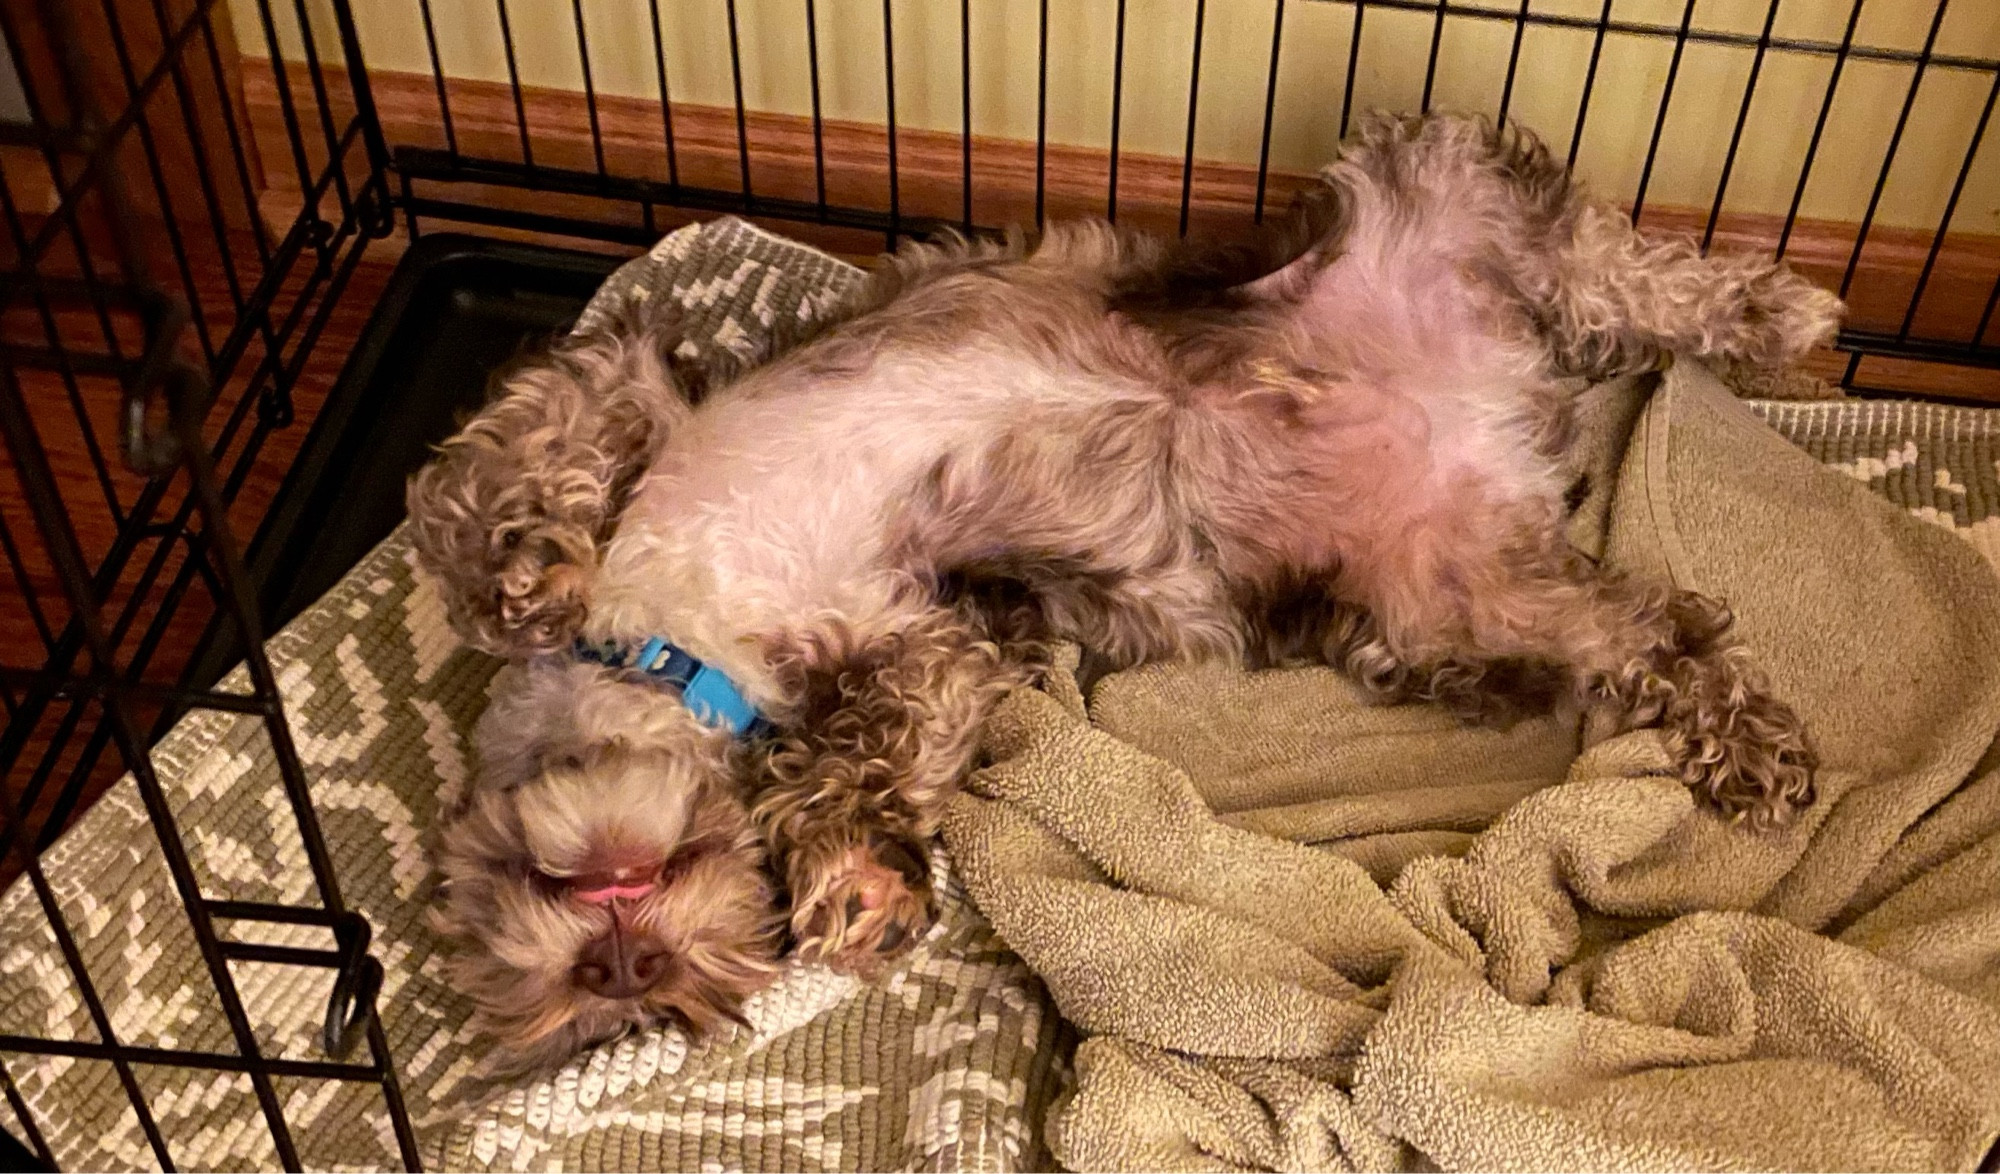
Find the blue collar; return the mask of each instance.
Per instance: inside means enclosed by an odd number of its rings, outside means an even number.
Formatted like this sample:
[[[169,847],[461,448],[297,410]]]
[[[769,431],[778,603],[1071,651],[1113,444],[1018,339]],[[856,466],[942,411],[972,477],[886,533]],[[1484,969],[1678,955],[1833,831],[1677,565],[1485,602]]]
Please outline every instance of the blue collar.
[[[703,724],[726,729],[741,739],[768,733],[770,725],[724,672],[697,659],[683,649],[658,636],[647,638],[636,647],[613,639],[592,644],[579,637],[572,648],[577,659],[641,674],[650,680],[676,689],[687,707]]]

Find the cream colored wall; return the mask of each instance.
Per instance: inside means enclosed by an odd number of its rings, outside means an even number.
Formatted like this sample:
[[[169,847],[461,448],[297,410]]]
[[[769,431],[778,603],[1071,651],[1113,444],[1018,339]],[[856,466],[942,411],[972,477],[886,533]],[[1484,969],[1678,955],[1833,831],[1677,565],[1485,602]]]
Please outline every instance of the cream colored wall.
[[[1354,11],[1352,4],[1292,0],[1287,7],[1272,160],[1278,170],[1309,171],[1334,149]],[[1705,207],[1712,195],[1754,53],[1747,48],[1689,44],[1683,60],[1648,202]],[[1208,0],[1196,149],[1203,158],[1254,164],[1259,142],[1274,0]],[[1934,66],[1926,76],[1877,220],[1928,229],[1938,222],[1992,81],[1991,75]],[[1805,215],[1855,221],[1862,214],[1912,74],[1911,66],[1850,59],[1803,206]],[[1730,183],[1731,211],[1784,212],[1832,64],[1826,58],[1771,51]],[[1629,195],[1639,176],[1673,46],[1670,39],[1612,35],[1604,43],[1579,169],[1602,189]],[[1183,146],[1195,0],[1128,0],[1123,149],[1178,156]],[[1050,0],[1049,133],[1053,142],[1102,147],[1108,142],[1116,0]],[[1036,0],[970,0],[975,134],[1032,140],[1035,120]],[[899,123],[955,131],[959,126],[959,5],[951,0],[892,0]],[[883,121],[883,9],[879,0],[816,0],[825,110],[830,118]],[[755,109],[798,114],[810,112],[803,0],[737,0],[746,100]],[[1523,40],[1512,111],[1566,146],[1594,37],[1590,30],[1529,28]],[[723,105],[732,101],[724,0],[659,0],[674,100]],[[1412,109],[1420,99],[1433,20],[1429,13],[1367,9],[1356,104]],[[650,18],[645,0],[582,0],[596,87],[606,93],[657,98]],[[1513,31],[1509,23],[1451,17],[1441,46],[1434,101],[1442,106],[1494,110],[1502,88]],[[524,83],[578,89],[582,78],[570,0],[506,0]],[[443,66],[450,75],[504,82],[507,72],[494,0],[431,0]],[[427,72],[431,65],[414,0],[352,0],[365,55],[372,67]],[[1933,0],[1868,0],[1856,43],[1916,50],[1934,13]],[[1938,53],[2000,57],[2000,0],[1960,0],[1940,31]],[[1961,231],[2000,232],[2000,132],[1988,135],[1953,226]],[[1784,0],[1774,34],[1838,42],[1852,0]],[[1697,25],[1757,35],[1766,0],[1699,0]],[[1615,0],[1615,18],[1674,26],[1685,0]],[[265,43],[255,0],[232,0],[242,43],[253,53]],[[1596,20],[1601,0],[1531,0],[1534,10]],[[297,30],[280,0],[284,48],[297,53]],[[323,53],[335,43],[330,19],[314,19]]]

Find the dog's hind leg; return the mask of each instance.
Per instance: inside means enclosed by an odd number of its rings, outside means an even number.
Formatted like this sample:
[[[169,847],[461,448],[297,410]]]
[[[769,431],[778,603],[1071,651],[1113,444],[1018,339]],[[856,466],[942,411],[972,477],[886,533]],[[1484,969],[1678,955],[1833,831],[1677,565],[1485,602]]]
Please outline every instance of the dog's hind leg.
[[[1326,176],[1358,212],[1360,226],[1381,235],[1379,220],[1418,229],[1380,239],[1430,242],[1460,265],[1522,305],[1530,331],[1545,339],[1555,366],[1561,373],[1599,378],[1654,366],[1667,351],[1712,357],[1764,368],[1785,367],[1833,336],[1843,310],[1839,299],[1762,254],[1707,255],[1685,235],[1640,233],[1622,211],[1590,196],[1537,137],[1520,125],[1454,115],[1410,119],[1377,115],[1366,117]]]
[[[1745,818],[1755,827],[1782,823],[1814,800],[1817,756],[1801,720],[1776,694],[1745,648],[1727,635],[1733,620],[1726,606],[1696,593],[1593,575],[1580,581],[1564,577],[1529,580],[1520,585],[1525,595],[1546,599],[1549,643],[1569,656],[1585,701],[1613,706],[1627,728],[1659,726],[1683,780],[1701,800],[1730,818]]]
[[[1342,670],[1370,699],[1386,704],[1425,702],[1440,705],[1464,721],[1503,728],[1522,718],[1546,713],[1570,691],[1571,675],[1564,666],[1532,657],[1435,657],[1420,662],[1399,656],[1367,609],[1336,597],[1331,576],[1285,576],[1283,582],[1238,592],[1237,606],[1245,632],[1246,664],[1253,669],[1320,662]]]
[[[914,944],[931,922],[926,852],[946,800],[971,766],[979,723],[1002,694],[1026,675],[959,617],[940,608],[876,635],[863,635],[835,622],[777,639],[767,653],[789,700],[771,715],[783,731],[754,752],[752,810],[791,894],[791,933],[800,952],[848,972],[870,975]]]
[[[654,320],[576,337],[500,383],[493,401],[441,447],[438,457],[411,480],[407,500],[417,557],[442,590],[452,623],[470,644],[509,658],[565,647],[583,620],[599,545],[609,534],[629,490],[673,427],[687,414],[685,374],[670,356],[677,337],[662,314]]]
[[[1547,337],[1557,367],[1566,373],[1602,377],[1654,365],[1666,351],[1717,358],[1768,369],[1785,367],[1832,338],[1844,308],[1838,298],[1768,257],[1752,253],[1705,255],[1699,244],[1687,235],[1641,233],[1622,210],[1590,197],[1534,135],[1516,124],[1486,128],[1481,139],[1492,163],[1479,171],[1509,189],[1499,206],[1512,210],[1516,231],[1495,234],[1499,268],[1529,303],[1533,318]]]
[[[1584,203],[1559,225],[1553,251],[1536,256],[1553,259],[1540,280],[1527,282],[1558,366],[1569,373],[1598,376],[1649,364],[1668,351],[1721,359],[1762,369],[1783,369],[1833,337],[1843,310],[1841,300],[1779,263],[1757,254],[1703,255],[1695,242],[1682,236],[1642,236],[1619,210]]]
[[[1384,627],[1387,643],[1415,662],[1520,663],[1561,666],[1579,701],[1614,709],[1625,728],[1661,727],[1684,781],[1704,803],[1760,826],[1782,822],[1813,800],[1816,756],[1798,715],[1776,696],[1743,647],[1727,635],[1733,619],[1724,606],[1699,594],[1646,583],[1595,567],[1568,549],[1549,544],[1523,550],[1459,552],[1444,579],[1471,587],[1470,591],[1400,589],[1382,603],[1394,616]]]

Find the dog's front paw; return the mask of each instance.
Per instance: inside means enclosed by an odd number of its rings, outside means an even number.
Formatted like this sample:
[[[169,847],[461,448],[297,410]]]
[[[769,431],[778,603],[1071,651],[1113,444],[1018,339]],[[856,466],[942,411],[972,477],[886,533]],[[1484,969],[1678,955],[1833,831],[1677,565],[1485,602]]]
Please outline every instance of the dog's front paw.
[[[855,842],[818,851],[795,851],[790,869],[794,905],[791,926],[799,954],[840,972],[874,979],[916,944],[932,924],[929,876],[922,845],[906,842],[885,832],[873,832]]]
[[[508,651],[547,652],[567,647],[587,615],[588,589],[596,557],[594,538],[584,528],[532,515],[506,522],[494,528],[489,556],[493,622],[498,643]]]
[[[598,533],[604,528],[603,498],[595,474],[536,474],[504,450],[477,437],[449,441],[441,457],[412,478],[406,498],[416,559],[440,592],[452,627],[472,647],[508,659],[562,649],[573,639],[586,614],[589,585],[596,566]]]

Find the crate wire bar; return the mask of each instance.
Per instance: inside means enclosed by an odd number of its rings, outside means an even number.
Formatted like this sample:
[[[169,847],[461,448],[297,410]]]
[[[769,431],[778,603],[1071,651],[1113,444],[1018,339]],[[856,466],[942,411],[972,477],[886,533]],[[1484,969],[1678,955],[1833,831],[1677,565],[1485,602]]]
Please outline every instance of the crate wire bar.
[[[974,50],[969,0],[955,6],[962,175],[958,215],[911,214],[903,200],[897,114],[897,13],[910,5],[884,0],[879,16],[884,68],[887,194],[882,204],[829,203],[825,191],[827,116],[821,102],[822,51],[819,6],[806,0],[799,13],[806,44],[817,199],[802,200],[760,191],[752,179],[755,162],[736,0],[726,0],[738,178],[735,188],[685,182],[673,148],[673,101],[662,104],[669,145],[664,176],[605,172],[594,92],[584,95],[599,164],[590,171],[535,161],[510,43],[508,53],[522,147],[518,159],[470,155],[451,143],[444,148],[399,144],[392,165],[404,187],[406,215],[585,236],[639,245],[654,239],[651,225],[492,206],[450,196],[408,195],[412,183],[474,184],[598,196],[640,204],[836,226],[880,233],[887,244],[949,228],[992,232],[1004,226],[975,218]],[[1338,119],[1343,133],[1351,125],[1371,27],[1389,14],[1422,14],[1430,19],[1420,108],[1432,106],[1446,34],[1465,25],[1502,25],[1509,34],[1504,83],[1486,114],[1509,114],[1529,32],[1563,30],[1589,36],[1590,50],[1572,125],[1552,145],[1574,165],[1583,147],[1606,40],[1635,38],[1672,47],[1629,207],[1643,223],[1688,53],[1692,47],[1739,49],[1751,55],[1720,171],[1697,233],[1705,246],[1715,242],[1769,56],[1778,53],[1824,61],[1829,67],[1813,134],[1797,170],[1792,199],[1776,230],[1780,256],[1791,244],[1843,76],[1852,62],[1909,68],[1901,119],[1908,121],[1926,77],[1939,69],[2000,79],[2000,58],[1943,52],[1936,49],[1952,0],[1936,3],[1921,47],[1870,44],[1856,38],[1868,0],[1851,3],[1838,41],[1778,34],[1782,0],[1766,4],[1758,32],[1703,26],[1700,0],[1684,0],[1674,24],[1620,18],[1609,0],[1593,15],[1541,10],[1532,0],[1503,5],[1452,0],[1300,0],[1307,5],[1352,13]],[[1932,257],[1895,325],[1849,329],[1840,342],[1851,357],[1846,381],[1853,384],[1863,358],[1872,355],[1990,367],[2000,366],[2000,349],[1989,342],[1990,316],[1966,337],[1925,337],[1916,316],[1936,261]],[[1206,0],[1187,0],[1189,72],[1179,178],[1181,231],[1185,233],[1201,163],[1198,135],[1205,28],[1219,16],[1242,19],[1238,7],[1209,14]],[[1105,0],[1115,6],[1103,215],[1115,221],[1127,201],[1121,200],[1130,0]],[[1261,221],[1271,173],[1270,130],[1282,113],[1279,74],[1285,48],[1286,0],[1265,0],[1255,6],[1271,28],[1252,219]],[[1037,34],[1034,218],[1045,219],[1048,193],[1049,24],[1044,4]],[[1878,208],[1899,159],[1904,135],[1900,121],[1874,169],[1872,193],[1843,267],[1842,290],[1851,285],[1875,231]],[[1977,166],[1988,120],[1982,117],[1971,135],[1952,189],[1961,192]],[[1953,198],[1930,240],[1941,251],[1960,202]],[[664,43],[655,42],[661,93],[667,93]],[[442,95],[448,77],[434,53],[432,83]],[[576,39],[588,86],[588,48],[579,22]],[[2000,279],[1994,280],[1988,302],[2000,302]]]
[[[51,56],[55,70],[27,85],[28,121],[0,126],[0,210],[9,238],[0,302],[0,431],[26,512],[0,514],[0,537],[32,662],[1,662],[0,851],[7,876],[25,876],[97,1031],[94,1041],[0,1035],[0,1051],[110,1063],[159,1166],[175,1169],[174,1146],[148,1108],[135,1064],[241,1073],[253,1086],[278,1163],[296,1170],[302,1158],[272,1084],[276,1077],[364,1082],[379,1087],[406,1167],[420,1159],[375,1001],[381,979],[366,920],[344,907],[261,637],[266,625],[227,516],[267,459],[267,440],[292,423],[291,394],[371,241],[440,221],[646,247],[660,235],[659,212],[726,213],[879,235],[885,244],[946,230],[989,233],[974,107],[983,42],[973,0],[883,0],[880,8],[800,0],[793,6],[810,104],[810,195],[784,195],[757,184],[759,111],[747,97],[745,54],[778,5],[696,0],[637,0],[657,96],[659,171],[622,167],[592,23],[611,7],[571,0],[563,22],[580,76],[590,165],[565,166],[532,119],[517,0],[492,0],[516,151],[477,139],[441,47],[443,0],[415,2],[441,144],[397,141],[376,104],[363,33],[350,0],[243,0],[235,33],[271,73],[278,137],[260,152],[230,90],[220,0],[0,0],[0,33],[16,63]],[[1513,112],[1530,35],[1555,30],[1588,39],[1572,122],[1550,144],[1574,167],[1597,118],[1607,43],[1644,42],[1668,53],[1663,82],[1639,121],[1644,157],[1627,203],[1642,223],[1691,48],[1726,48],[1750,55],[1719,172],[1697,222],[1703,247],[1715,243],[1774,54],[1826,63],[1825,82],[1804,103],[1814,119],[1774,237],[1777,256],[1794,248],[1821,148],[1838,137],[1837,100],[1855,65],[1904,69],[1909,78],[1838,281],[1844,295],[1854,286],[1927,78],[1947,70],[1988,84],[1909,297],[1892,322],[1844,330],[1845,384],[1858,385],[1868,358],[2000,369],[2000,344],[1990,340],[2000,275],[1969,331],[1927,332],[1920,312],[1981,159],[2000,86],[2000,58],[1939,50],[1954,0],[1933,0],[1919,48],[1872,44],[1859,35],[1876,0],[1847,2],[1836,41],[1779,34],[1782,0],[1769,0],[1755,30],[1709,27],[1691,0],[1665,21],[1621,15],[1619,0],[1556,6],[1532,0],[1271,0],[1171,5],[1102,0],[1110,41],[1101,214],[1130,213],[1141,160],[1131,150],[1134,22],[1167,6],[1188,23],[1185,113],[1177,165],[1172,211],[1187,234],[1202,176],[1203,54],[1216,77],[1219,21],[1268,16],[1247,222],[1262,222],[1276,198],[1272,132],[1287,110],[1280,76],[1310,11],[1333,11],[1348,24],[1326,67],[1342,67],[1337,122],[1343,135],[1359,111],[1357,81],[1382,30],[1427,21],[1419,108],[1437,100],[1448,33],[1494,27],[1506,36],[1505,74],[1488,114]],[[230,1027],[235,1053],[141,1046],[120,1040],[37,857],[88,803],[110,763],[132,775]],[[202,894],[148,749],[176,719],[199,708],[251,715],[266,729],[312,873],[316,902],[294,906],[214,900]],[[898,119],[898,41],[920,3],[956,36],[955,215],[911,210]],[[691,181],[690,108],[668,63],[684,12],[719,8],[728,56],[734,185]],[[318,1060],[277,1059],[254,1037],[229,967],[231,960],[320,968],[336,975]],[[883,199],[829,198],[829,176],[843,179],[830,93],[866,83],[882,97]],[[1065,148],[1051,141],[1051,5],[1010,7],[1033,54],[1032,220],[1043,223]],[[236,639],[246,660],[248,693],[148,671],[190,621],[206,640]],[[879,23],[880,81],[835,77],[822,19]],[[230,928],[257,922],[327,930],[333,949],[243,942]],[[56,1160],[25,1097],[1,1067],[0,1090],[37,1159]],[[87,476],[61,478],[51,457],[58,431],[75,438]],[[113,537],[100,551],[82,539],[75,518],[87,511],[108,517]],[[22,158],[38,160],[54,199],[37,213]],[[548,210],[490,197],[494,191],[581,198]],[[194,159],[192,198],[174,160]],[[258,179],[292,200],[277,211]]]
[[[39,667],[4,666],[7,725],[0,742],[8,801],[0,806],[0,851],[9,877],[25,876],[94,1027],[95,1040],[0,1035],[0,1051],[103,1061],[114,1069],[155,1161],[170,1171],[177,1163],[135,1075],[135,1065],[156,1065],[239,1073],[250,1081],[279,1163],[302,1165],[273,1083],[276,1076],[368,1082],[382,1089],[405,1162],[418,1159],[374,1001],[382,976],[365,919],[345,909],[262,642],[262,620],[226,515],[270,434],[290,421],[289,390],[369,239],[390,224],[379,128],[360,116],[337,128],[317,57],[310,62],[321,138],[313,143],[286,101],[303,210],[278,240],[259,213],[242,126],[223,104],[224,142],[204,138],[198,87],[224,87],[213,0],[174,17],[154,6],[155,29],[128,29],[129,11],[103,7],[122,108],[108,113],[96,107],[84,32],[63,0],[0,8],[0,31],[17,63],[37,36],[55,73],[52,87],[25,86],[31,121],[7,139],[36,151],[56,199],[45,215],[24,212],[17,169],[0,172],[0,204],[11,244],[4,282],[5,309],[28,324],[5,334],[0,428],[27,518],[0,516],[0,543],[43,659]],[[120,1039],[38,857],[82,804],[106,749],[113,747],[135,784],[237,1050],[232,1053],[137,1045]],[[203,894],[147,748],[175,717],[198,708],[254,715],[263,722],[304,848],[318,904],[297,906],[211,900]],[[272,1058],[254,1035],[229,963],[255,961],[328,969],[335,977],[318,1061]],[[161,685],[143,675],[182,613],[199,583],[212,595],[208,627],[230,626],[244,650],[250,692],[223,692],[202,681]],[[102,554],[85,549],[51,461],[47,399],[59,394],[116,534]],[[199,159],[227,164],[197,170],[201,212],[177,208],[158,97]],[[239,940],[227,928],[256,923],[311,926],[328,931],[333,949],[300,949]],[[55,1160],[12,1076],[0,1069],[0,1085],[27,1144],[45,1165]],[[139,239],[140,224],[158,226],[174,276],[156,281],[157,242]],[[370,142],[377,164],[349,178],[356,141]],[[110,397],[115,430],[88,401]],[[158,59],[137,55],[156,34]],[[308,145],[327,161],[308,164]]]

